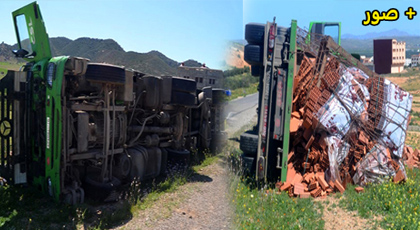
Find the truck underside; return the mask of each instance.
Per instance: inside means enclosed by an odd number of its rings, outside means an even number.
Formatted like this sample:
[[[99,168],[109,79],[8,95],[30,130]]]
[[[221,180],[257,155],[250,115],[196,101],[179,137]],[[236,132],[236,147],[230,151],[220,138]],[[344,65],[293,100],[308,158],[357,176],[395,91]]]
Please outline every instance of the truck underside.
[[[39,78],[36,72],[36,66],[27,65],[22,73],[9,71],[8,75],[0,80],[4,91],[1,95],[2,106],[1,110],[3,129],[5,134],[1,136],[1,168],[5,171],[20,170],[27,175],[28,181],[57,199],[63,199],[70,203],[82,203],[84,198],[84,185],[105,189],[112,189],[125,182],[157,177],[165,171],[168,155],[189,156],[190,150],[199,148],[204,149],[209,148],[215,136],[221,131],[222,125],[216,122],[212,112],[218,115],[222,102],[219,94],[224,92],[208,87],[198,91],[195,81],[171,76],[163,77],[150,76],[139,72],[112,65],[89,63],[87,59],[78,58],[58,57],[50,60],[46,72],[51,82]],[[12,181],[25,182],[9,175]],[[9,126],[14,131],[6,131]]]

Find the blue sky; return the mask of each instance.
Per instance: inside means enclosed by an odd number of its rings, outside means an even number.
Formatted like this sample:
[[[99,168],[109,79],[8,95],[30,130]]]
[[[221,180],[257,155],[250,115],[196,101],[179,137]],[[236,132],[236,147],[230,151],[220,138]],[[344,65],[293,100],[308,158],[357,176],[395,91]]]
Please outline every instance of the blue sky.
[[[63,36],[72,39],[87,37],[104,39],[111,38],[118,42],[125,51],[146,52],[153,50],[158,50],[170,58],[180,62],[191,59],[206,63],[210,68],[218,68],[223,60],[224,50],[226,41],[238,39],[243,37],[242,18],[242,12],[243,8],[241,0],[149,0],[133,1],[125,0],[119,1],[79,0],[65,1],[39,0],[38,2],[50,37]],[[16,40],[12,21],[11,12],[33,1],[33,0],[6,1],[2,0],[0,4],[0,25],[2,29],[0,40],[10,44],[15,44]]]
[[[342,22],[342,34],[346,34],[361,35],[372,32],[381,32],[393,29],[397,29],[411,34],[420,35],[420,0],[401,0],[397,1],[385,0],[380,1],[366,0],[320,0],[322,1],[308,0],[304,1],[300,0],[278,0],[274,1],[262,0],[244,0],[244,4],[243,25],[249,22],[263,22],[272,21],[273,17],[276,16],[276,21],[278,25],[285,26],[289,26],[292,19],[296,19],[300,28],[308,28],[310,21],[319,21]],[[389,10],[391,8],[396,8],[399,12],[400,18],[396,21],[384,21],[376,26],[362,26],[362,22],[365,18],[365,11],[370,11],[377,10],[381,12]],[[410,5],[414,10],[418,11],[416,16],[412,20],[408,20],[404,13]]]
[[[158,50],[170,58],[180,62],[191,58],[205,63],[212,68],[220,68],[223,59],[226,41],[244,39],[244,25],[249,22],[262,22],[271,21],[274,15],[279,25],[286,26],[290,24],[291,19],[297,19],[299,26],[303,28],[308,27],[310,21],[342,21],[342,34],[362,35],[371,32],[380,32],[396,28],[407,33],[420,35],[420,0],[381,1],[365,0],[324,0],[320,1],[282,0],[149,0],[123,0],[117,1],[105,0],[63,0],[59,1],[47,0],[38,1],[50,37],[64,36],[73,39],[81,37],[87,37],[105,39],[111,38],[118,42],[126,51],[147,52],[154,50]],[[16,44],[11,12],[33,1],[31,0],[1,0],[0,5],[0,23],[1,29],[0,40],[10,44]],[[399,20],[394,22],[382,22],[377,26],[362,26],[366,10],[374,10],[385,11],[391,8],[399,9],[400,15]],[[410,21],[402,14],[410,5],[419,13]]]

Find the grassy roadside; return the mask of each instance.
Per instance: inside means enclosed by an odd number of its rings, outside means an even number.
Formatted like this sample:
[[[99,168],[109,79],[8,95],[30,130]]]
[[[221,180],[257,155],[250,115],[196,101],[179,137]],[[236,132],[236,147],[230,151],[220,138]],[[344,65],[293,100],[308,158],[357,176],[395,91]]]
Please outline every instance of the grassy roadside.
[[[314,202],[313,199],[291,199],[286,192],[278,194],[273,191],[274,185],[270,185],[262,188],[260,188],[254,183],[252,179],[242,175],[240,156],[242,153],[237,142],[229,142],[226,148],[227,154],[229,154],[231,165],[231,187],[230,191],[232,202],[235,212],[234,224],[237,229],[324,229],[324,222],[322,219],[322,213],[323,207],[320,202]],[[232,135],[231,138],[237,138],[245,131],[252,128],[253,124],[250,124],[243,127]]]
[[[326,203],[316,201],[312,198],[306,199],[290,198],[286,192],[278,193],[275,192],[274,185],[270,184],[262,188],[257,186],[252,180],[247,177],[241,175],[240,170],[232,170],[231,188],[232,202],[235,209],[235,225],[237,229],[322,229],[326,226],[323,217]],[[415,169],[411,170],[407,169],[408,180],[402,184],[395,184],[391,182],[369,186],[365,188],[365,193],[359,194],[355,192],[354,185],[349,186],[343,195],[337,193],[336,197],[342,197],[339,204],[344,210],[353,211],[357,211],[356,215],[368,220],[367,224],[373,228],[381,227],[385,229],[420,229],[420,169]],[[238,159],[242,153],[237,146],[230,144],[231,148],[230,151],[232,159]],[[412,146],[418,147],[418,139],[409,132],[407,139],[408,143],[413,142]],[[248,126],[233,134],[233,137],[238,137],[244,131],[252,127]],[[380,217],[373,223],[373,217]],[[240,168],[240,163],[236,164]]]
[[[231,90],[232,94],[228,99],[228,100],[232,100],[237,98],[241,96],[244,96],[255,93],[257,92],[258,82],[259,82],[259,78],[251,75],[249,67],[245,67],[247,68],[235,68],[231,70],[228,70],[224,72],[225,77],[224,82],[224,88]]]
[[[20,69],[20,67],[25,63],[14,63],[4,62],[0,62],[0,69],[14,70],[16,71]]]
[[[388,229],[420,229],[420,169],[407,169],[408,179],[404,184],[396,184],[392,182],[387,182],[382,184],[372,185],[366,188],[364,193],[356,193],[352,185],[344,194],[344,199],[339,203],[341,205],[349,210],[356,210],[361,217],[368,218],[379,215],[384,216],[380,223],[381,227]]]
[[[167,178],[158,182],[155,180],[142,183],[133,183],[124,191],[120,201],[112,203],[99,202],[91,200],[87,200],[85,204],[73,206],[61,203],[56,203],[37,190],[31,187],[6,186],[0,187],[0,222],[0,229],[93,229],[105,229],[118,226],[128,221],[137,215],[141,211],[149,208],[165,194],[175,193],[180,187],[188,183],[190,179],[205,167],[214,163],[220,159],[220,155],[207,155],[204,159],[196,162],[193,166],[170,172]],[[169,210],[177,205],[177,202],[165,203],[165,208]]]
[[[258,92],[257,87],[258,87],[258,83],[253,83],[247,87],[241,88],[239,88],[232,90],[232,95],[229,97],[228,98],[229,101],[240,97],[244,97],[244,96],[252,94]]]

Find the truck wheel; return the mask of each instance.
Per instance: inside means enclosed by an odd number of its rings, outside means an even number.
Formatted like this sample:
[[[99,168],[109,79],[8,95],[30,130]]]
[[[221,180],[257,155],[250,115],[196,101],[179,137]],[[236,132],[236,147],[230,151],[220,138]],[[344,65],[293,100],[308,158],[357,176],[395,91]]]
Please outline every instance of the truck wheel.
[[[189,93],[195,94],[196,93],[197,85],[195,81],[191,79],[187,79],[175,77],[172,77],[172,91],[184,92]]]
[[[180,105],[189,106],[194,106],[196,103],[196,98],[195,94],[187,93],[183,92],[173,91],[172,94],[172,103]]]
[[[261,65],[263,62],[263,49],[258,45],[246,45],[244,49],[244,59],[248,64],[255,65]]]
[[[200,132],[201,146],[202,148],[206,149],[210,148],[211,138],[211,126],[210,121],[203,121]]]
[[[106,82],[121,83],[125,83],[125,69],[121,67],[113,65],[106,64],[92,63],[93,64],[88,64],[88,65],[85,76],[87,80],[99,82]]]
[[[251,156],[255,157],[257,155],[258,141],[258,136],[254,131],[250,130],[240,135],[240,148],[243,152],[245,156]]]
[[[260,65],[252,65],[251,68],[251,75],[255,77],[260,77],[260,72],[263,67]]]
[[[265,24],[255,23],[248,23],[245,28],[245,40],[250,44],[264,44]]]
[[[256,164],[255,157],[252,157],[246,156],[243,154],[242,156],[241,154],[242,168],[243,175],[253,175],[255,173],[256,169]]]

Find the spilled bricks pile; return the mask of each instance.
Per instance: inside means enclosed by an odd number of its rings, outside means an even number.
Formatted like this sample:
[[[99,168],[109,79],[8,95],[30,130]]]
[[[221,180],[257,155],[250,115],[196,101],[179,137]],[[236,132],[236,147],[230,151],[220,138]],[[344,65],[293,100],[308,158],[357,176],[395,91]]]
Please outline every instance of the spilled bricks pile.
[[[352,67],[347,67],[341,63],[333,56],[329,54],[324,63],[323,71],[317,71],[316,63],[323,63],[315,58],[304,57],[294,81],[293,108],[290,124],[291,144],[288,161],[288,170],[287,179],[284,183],[280,182],[276,185],[280,191],[288,191],[290,196],[301,197],[322,197],[336,191],[344,192],[349,183],[357,184],[362,186],[368,183],[379,183],[393,178],[395,182],[405,181],[406,175],[402,161],[404,156],[407,163],[419,167],[419,152],[404,146],[406,132],[412,100],[412,96],[387,80],[377,75],[369,76],[359,69]]]
[[[405,146],[404,148],[403,159],[406,165],[410,168],[417,167],[415,168],[420,168],[420,153],[417,149],[415,150],[408,146]]]

